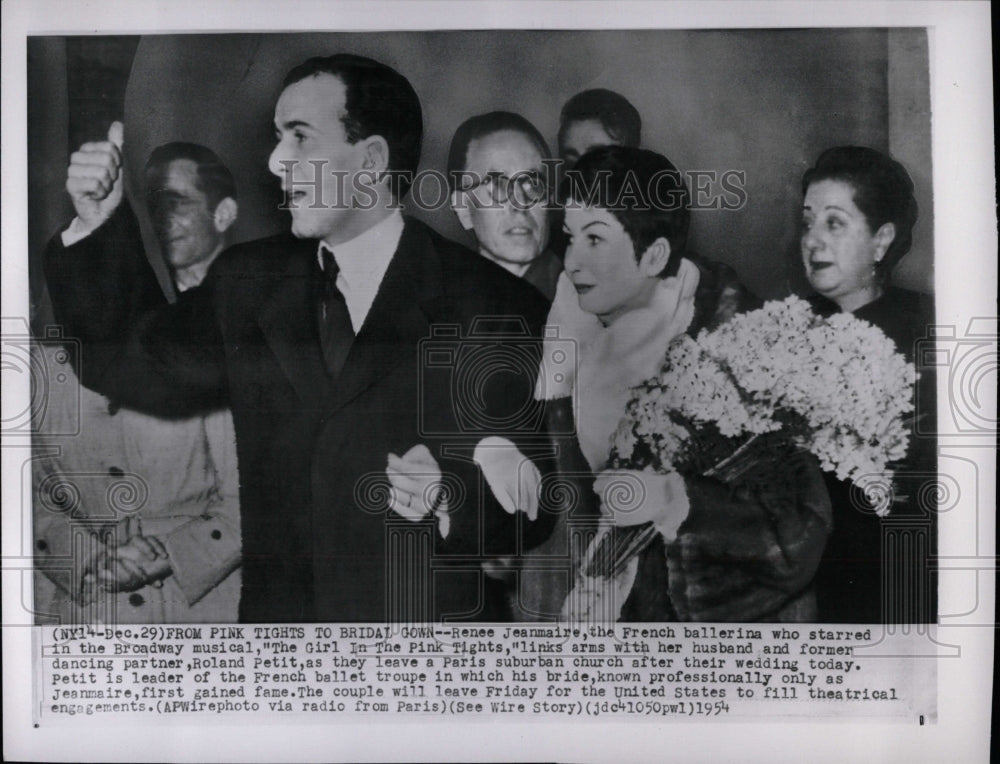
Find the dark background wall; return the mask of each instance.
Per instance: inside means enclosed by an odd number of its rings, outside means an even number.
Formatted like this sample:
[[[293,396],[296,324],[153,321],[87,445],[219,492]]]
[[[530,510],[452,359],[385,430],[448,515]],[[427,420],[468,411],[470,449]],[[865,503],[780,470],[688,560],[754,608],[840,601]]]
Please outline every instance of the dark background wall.
[[[287,214],[277,210],[277,184],[265,168],[273,142],[273,109],[285,72],[307,57],[341,51],[371,56],[398,69],[411,80],[424,105],[425,133],[422,168],[444,169],[448,145],[455,127],[468,116],[495,109],[517,110],[537,125],[554,147],[560,106],[570,95],[589,87],[605,87],[621,92],[635,104],[643,118],[643,145],[666,154],[682,170],[744,171],[748,203],[737,211],[701,210],[693,214],[693,246],[704,255],[733,265],[751,288],[768,298],[804,288],[797,253],[801,174],[824,148],[853,142],[892,152],[910,169],[918,186],[922,212],[914,250],[897,272],[897,283],[925,291],[932,290],[930,132],[926,33],[922,30],[788,30],[572,32],[520,31],[401,33],[168,35],[121,39],[122,50],[136,50],[123,95],[127,167],[141,168],[151,148],[169,140],[190,140],[212,146],[235,172],[242,196],[236,241],[267,235],[287,225]],[[29,118],[44,126],[31,145],[31,244],[33,252],[66,221],[67,206],[61,183],[71,141],[66,121],[75,101],[58,72],[75,38],[34,38],[29,46]],[[468,242],[449,209],[414,212],[447,235]],[[97,114],[90,116],[91,139],[101,138],[105,128]],[[130,173],[130,190],[137,199],[139,173]]]

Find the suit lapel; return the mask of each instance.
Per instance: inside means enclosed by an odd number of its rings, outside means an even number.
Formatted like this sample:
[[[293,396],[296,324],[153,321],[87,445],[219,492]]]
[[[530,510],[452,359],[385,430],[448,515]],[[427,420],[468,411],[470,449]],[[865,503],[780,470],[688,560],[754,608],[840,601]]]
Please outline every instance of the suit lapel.
[[[426,232],[414,220],[407,220],[401,239],[373,303],[331,393],[331,412],[342,408],[380,379],[388,375],[396,366],[412,357],[420,340],[429,336],[432,315],[441,292],[440,262]],[[414,379],[412,384],[416,387],[418,380]]]
[[[286,269],[277,275],[277,285],[261,309],[258,321],[268,345],[276,357],[284,373],[303,402],[309,406],[319,407],[331,382],[321,355],[317,323],[315,286],[316,282],[315,263],[309,259],[315,255],[304,248],[289,256]]]

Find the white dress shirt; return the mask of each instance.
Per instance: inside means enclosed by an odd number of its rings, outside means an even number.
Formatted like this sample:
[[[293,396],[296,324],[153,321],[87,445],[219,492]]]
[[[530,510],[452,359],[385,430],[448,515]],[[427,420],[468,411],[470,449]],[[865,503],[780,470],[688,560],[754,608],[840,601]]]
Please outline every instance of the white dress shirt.
[[[322,253],[324,249],[331,250],[340,270],[335,284],[344,296],[355,334],[359,332],[370,309],[402,235],[404,222],[401,212],[397,209],[381,221],[352,240],[331,248],[323,242],[319,244],[317,256],[321,270],[323,266]]]

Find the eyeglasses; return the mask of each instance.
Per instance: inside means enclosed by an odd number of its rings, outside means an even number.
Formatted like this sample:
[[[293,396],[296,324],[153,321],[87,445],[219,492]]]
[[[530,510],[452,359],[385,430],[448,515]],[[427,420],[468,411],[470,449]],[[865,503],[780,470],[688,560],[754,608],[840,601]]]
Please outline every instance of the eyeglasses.
[[[548,187],[541,175],[536,172],[522,172],[516,173],[513,178],[501,173],[489,173],[474,183],[461,189],[466,192],[471,192],[483,186],[488,188],[491,201],[495,204],[503,204],[509,201],[520,207],[529,207],[547,198],[548,194]]]

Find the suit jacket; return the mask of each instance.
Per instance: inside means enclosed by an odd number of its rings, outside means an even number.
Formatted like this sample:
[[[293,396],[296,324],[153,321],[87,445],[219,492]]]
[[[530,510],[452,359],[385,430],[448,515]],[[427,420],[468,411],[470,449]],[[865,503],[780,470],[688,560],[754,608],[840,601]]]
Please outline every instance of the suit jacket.
[[[329,377],[318,341],[316,243],[285,234],[233,247],[218,258],[203,284],[166,306],[137,242],[135,218],[125,206],[96,232],[67,250],[55,241],[46,254],[46,272],[58,320],[82,342],[81,377],[84,384],[133,406],[166,415],[187,414],[226,402],[233,412],[241,478],[243,557],[242,622],[398,621],[492,617],[483,596],[482,558],[516,552],[523,515],[507,516],[494,501],[470,455],[483,434],[507,435],[531,452],[531,434],[543,430],[541,410],[531,399],[546,306],[533,288],[420,223],[409,219],[373,304],[337,379]],[[387,454],[402,454],[418,443],[425,444],[440,464],[449,493],[450,531],[442,538],[435,519],[413,524],[388,512]]]

